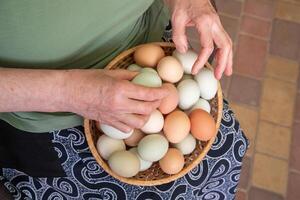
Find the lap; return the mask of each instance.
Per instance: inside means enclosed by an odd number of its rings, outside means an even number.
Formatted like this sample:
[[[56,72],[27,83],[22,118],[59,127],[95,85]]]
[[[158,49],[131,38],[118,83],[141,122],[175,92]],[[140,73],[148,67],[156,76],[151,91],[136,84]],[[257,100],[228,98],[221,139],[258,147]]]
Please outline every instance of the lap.
[[[217,137],[210,150],[202,162],[185,176],[171,183],[153,187],[146,187],[134,186],[123,183],[115,179],[106,173],[96,162],[88,148],[83,131],[83,127],[77,127],[69,129],[51,132],[52,136],[52,143],[65,174],[63,177],[49,177],[45,178],[33,177],[23,172],[10,168],[3,168],[3,174],[0,178],[10,190],[15,197],[21,199],[26,196],[32,199],[50,199],[56,197],[60,199],[87,199],[91,198],[100,199],[177,199],[216,199],[233,199],[239,179],[242,162],[248,143],[238,122],[235,118],[226,101],[225,100],[221,125]]]

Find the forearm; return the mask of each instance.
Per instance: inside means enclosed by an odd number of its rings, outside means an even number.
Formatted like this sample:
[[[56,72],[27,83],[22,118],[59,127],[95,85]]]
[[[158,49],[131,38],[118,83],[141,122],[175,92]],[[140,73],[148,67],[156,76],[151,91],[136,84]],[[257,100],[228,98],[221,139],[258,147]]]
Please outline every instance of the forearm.
[[[20,69],[10,69],[0,68],[0,112],[34,111],[45,112],[68,111],[65,98],[63,94],[64,82],[64,77],[67,71],[59,70],[42,70]]]

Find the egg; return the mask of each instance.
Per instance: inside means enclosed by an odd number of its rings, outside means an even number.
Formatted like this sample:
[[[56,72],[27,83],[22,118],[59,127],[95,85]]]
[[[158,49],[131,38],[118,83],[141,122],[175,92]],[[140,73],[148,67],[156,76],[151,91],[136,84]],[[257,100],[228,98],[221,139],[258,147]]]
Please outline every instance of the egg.
[[[164,125],[163,130],[164,133],[167,139],[172,143],[178,143],[182,141],[189,133],[190,129],[190,122],[189,118],[184,112],[177,110],[175,110],[166,116]]]
[[[193,108],[189,109],[188,114],[192,112],[193,110],[198,109],[202,109],[209,113],[210,113],[211,108],[209,102],[206,100],[201,98],[191,107]]]
[[[134,53],[134,59],[137,64],[144,67],[156,67],[160,59],[162,59],[165,55],[164,51],[163,50],[159,45],[151,44],[146,44],[137,48]]]
[[[118,151],[116,152],[115,152],[110,156],[108,160],[108,164],[112,171],[116,173],[118,175],[124,177],[130,177],[134,176],[139,172],[140,168],[140,162],[138,156],[133,153],[129,151]]]
[[[173,84],[167,83],[165,83],[161,86],[169,91],[169,95],[162,99],[160,105],[158,109],[160,110],[162,114],[167,114],[171,112],[177,107],[179,100],[179,95],[176,88]]]
[[[133,153],[139,158],[140,164],[140,170],[138,171],[144,171],[151,167],[152,163],[153,162],[143,160],[139,155],[137,149],[138,148],[131,148],[129,151]]]
[[[138,149],[138,153],[143,160],[154,162],[160,160],[166,153],[168,149],[169,145],[169,144],[166,138],[163,136],[159,134],[152,134],[144,137],[139,143],[137,149]]]
[[[124,144],[123,140],[117,139],[112,138],[107,136],[103,134],[98,138],[96,146],[98,152],[103,159],[107,160],[111,154],[117,151],[124,150],[126,149],[125,142]]]
[[[129,133],[123,132],[109,125],[104,124],[100,124],[100,128],[103,133],[112,138],[117,139],[125,139],[131,136],[133,132],[133,131],[132,129]]]
[[[164,122],[164,118],[161,112],[157,110],[154,110],[150,115],[149,119],[148,120],[145,124],[141,129],[143,132],[149,134],[156,133],[160,132],[163,128]]]
[[[162,79],[163,80],[167,82],[174,83],[178,82],[182,77],[183,75],[183,70],[182,66],[179,61],[175,58],[171,56],[166,56],[160,60],[157,67],[157,71],[159,75]]]
[[[128,66],[127,69],[127,70],[132,71],[133,71],[137,72],[141,70],[142,68],[136,64],[132,64]]]
[[[137,145],[139,142],[145,135],[142,131],[138,129],[134,129],[134,131],[132,135],[128,138],[124,139],[125,144],[132,147],[137,146]]]
[[[188,134],[182,141],[176,144],[173,144],[173,146],[181,151],[183,155],[186,155],[192,153],[196,147],[196,139],[190,134]]]
[[[172,174],[176,174],[180,172],[183,169],[184,165],[184,157],[183,155],[178,149],[174,148],[170,148],[164,157],[159,161],[159,165],[162,170],[166,173],[171,175]]]
[[[212,99],[216,94],[218,89],[218,82],[214,75],[213,71],[207,68],[202,68],[194,77],[194,78],[198,83],[201,95],[202,98],[208,100]]]
[[[181,81],[184,80],[189,79],[193,79],[193,76],[190,74],[184,74],[181,79]]]
[[[207,112],[201,109],[194,109],[189,116],[191,123],[191,132],[194,137],[199,140],[203,141],[207,141],[214,137],[216,133],[216,125],[214,120],[212,116]]]
[[[198,57],[197,53],[190,49],[185,52],[187,53],[180,53],[179,51],[175,50],[172,55],[173,56],[178,59],[181,64],[183,67],[185,73],[187,74],[191,74],[192,72],[192,68],[194,64]]]
[[[150,72],[146,72],[144,71],[135,76],[132,82],[136,84],[148,87],[161,87],[162,85],[162,81],[158,74],[156,73]]]
[[[177,89],[179,94],[179,106],[182,110],[186,110],[196,103],[200,96],[200,91],[197,82],[191,79],[187,79],[182,81],[177,85]]]
[[[157,74],[157,71],[156,70],[152,68],[146,67],[147,68],[143,68],[139,71],[142,73],[143,72],[151,72]]]

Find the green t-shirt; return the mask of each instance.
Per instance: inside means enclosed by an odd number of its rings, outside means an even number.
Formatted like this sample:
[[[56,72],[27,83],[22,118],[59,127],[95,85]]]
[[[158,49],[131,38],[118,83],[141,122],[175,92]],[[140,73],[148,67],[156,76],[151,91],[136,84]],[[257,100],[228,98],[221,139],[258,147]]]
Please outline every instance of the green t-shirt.
[[[43,69],[66,69],[79,68],[83,69],[96,68],[104,68],[110,60],[117,56],[121,52],[138,44],[160,40],[164,29],[168,21],[168,12],[164,5],[162,0],[90,0],[86,1],[80,0],[66,0],[62,1],[44,0],[30,0],[26,1],[12,0],[0,1],[0,67]],[[17,128],[25,131],[34,132],[45,132],[73,127],[81,125],[83,121],[82,117],[72,113],[52,113],[30,112],[17,112],[13,113],[0,113],[0,118]]]

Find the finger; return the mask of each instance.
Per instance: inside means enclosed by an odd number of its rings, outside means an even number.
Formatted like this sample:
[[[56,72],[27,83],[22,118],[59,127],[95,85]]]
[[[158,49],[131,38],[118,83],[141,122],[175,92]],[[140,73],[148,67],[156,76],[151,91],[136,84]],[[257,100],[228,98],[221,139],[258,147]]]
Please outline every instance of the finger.
[[[107,75],[117,79],[124,80],[130,80],[134,78],[138,73],[139,72],[135,72],[123,69],[118,69],[114,70],[104,70],[104,73]]]
[[[213,38],[218,48],[217,53],[218,54],[216,58],[216,66],[215,75],[218,80],[220,79],[226,67],[229,56],[229,54],[231,50],[232,44],[231,46],[231,41],[229,38],[229,37],[223,28],[216,24],[213,27]]]
[[[169,94],[169,92],[167,89],[159,87],[155,88],[152,88],[139,85],[133,84],[130,83],[125,91],[124,91],[127,96],[128,97],[133,99],[147,101],[151,101],[160,100]]]
[[[128,113],[132,113],[144,115],[147,115],[151,114],[154,110],[158,108],[161,102],[160,100],[150,101],[151,102],[143,101],[139,101],[131,99],[128,99],[128,103],[126,103],[126,112]]]
[[[109,125],[123,132],[128,133],[132,131],[133,129],[133,127],[129,126],[126,124],[120,121],[114,121],[112,122],[102,123],[105,124]]]
[[[149,115],[143,115],[129,114],[125,114],[120,116],[119,115],[119,120],[123,122],[125,124],[130,127],[139,129],[142,128],[147,121],[149,117]]]
[[[213,51],[214,47],[212,35],[211,31],[211,27],[210,22],[204,23],[206,22],[199,22],[196,26],[197,29],[200,37],[200,42],[201,48],[200,53],[198,58],[194,64],[192,70],[192,74],[197,74],[200,69],[204,66]]]
[[[231,50],[229,54],[229,56],[227,64],[225,71],[225,74],[228,76],[232,75],[233,69],[232,71],[233,59],[233,51]]]
[[[185,27],[187,23],[187,16],[184,14],[177,14],[175,13],[172,18],[172,39],[175,44],[176,48],[180,53],[184,53],[187,51],[188,47],[187,37],[185,31]]]

